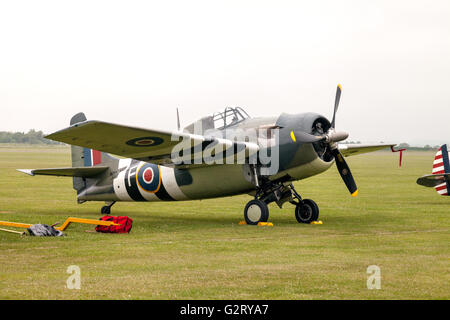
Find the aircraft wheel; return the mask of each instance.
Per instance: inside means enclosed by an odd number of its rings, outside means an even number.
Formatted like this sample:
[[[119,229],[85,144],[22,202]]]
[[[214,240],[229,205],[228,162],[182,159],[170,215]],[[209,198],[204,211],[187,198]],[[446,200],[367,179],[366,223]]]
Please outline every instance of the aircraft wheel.
[[[111,213],[111,209],[110,206],[103,206],[101,209],[101,213],[104,214],[108,215]]]
[[[259,221],[260,222],[267,222],[267,221],[269,217],[269,211],[268,207],[266,203],[260,200],[256,199],[255,199],[248,202],[244,210],[244,216],[246,223],[252,225],[257,225]]]
[[[316,203],[312,200],[308,199],[305,199],[300,203],[296,205],[295,212],[295,216],[298,222],[301,223],[309,223],[318,219],[319,215],[319,208]]]

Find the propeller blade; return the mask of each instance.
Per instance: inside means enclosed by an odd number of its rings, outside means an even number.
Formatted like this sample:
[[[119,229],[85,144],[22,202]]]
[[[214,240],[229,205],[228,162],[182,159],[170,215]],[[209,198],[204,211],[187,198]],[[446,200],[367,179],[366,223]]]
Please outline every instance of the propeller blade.
[[[358,190],[355,182],[349,167],[348,166],[343,156],[337,148],[333,150],[332,150],[338,170],[343,180],[352,196],[357,196],[358,192]]]
[[[338,132],[332,131],[324,135],[317,136],[315,135],[309,134],[303,131],[291,131],[291,138],[294,142],[305,143],[312,143],[323,140],[327,142],[328,143],[333,143],[341,141],[347,139],[348,135],[348,133],[344,132]]]
[[[331,124],[331,128],[335,128],[335,117],[338,109],[341,93],[342,89],[340,84],[338,84],[337,89],[335,100],[335,103],[333,116]]]
[[[347,139],[349,135],[347,132],[342,132],[344,131],[337,132],[333,130],[330,130],[325,136],[325,141],[329,143],[334,143],[342,141]]]
[[[325,138],[322,136],[318,136],[312,135],[302,131],[291,131],[291,138],[294,142],[305,143],[313,143],[321,140]]]

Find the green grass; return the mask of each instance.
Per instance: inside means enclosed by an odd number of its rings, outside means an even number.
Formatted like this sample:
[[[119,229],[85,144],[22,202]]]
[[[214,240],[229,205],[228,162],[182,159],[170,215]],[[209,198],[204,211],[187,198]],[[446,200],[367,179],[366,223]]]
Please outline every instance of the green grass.
[[[324,174],[296,183],[297,190],[306,198],[313,198],[318,204],[323,225],[305,225],[296,223],[293,206],[288,204],[282,209],[270,204],[270,219],[275,227],[242,226],[237,223],[243,219],[243,209],[250,196],[240,196],[201,201],[166,203],[117,203],[113,208],[112,215],[127,215],[134,219],[133,231],[128,235],[85,233],[93,227],[78,224],[70,225],[65,238],[24,237],[0,231],[0,299],[445,299],[449,299],[449,219],[450,199],[438,195],[434,190],[418,186],[415,179],[430,172],[434,152],[405,152],[403,166],[398,168],[398,154],[380,152],[347,158],[359,188],[359,197],[350,196],[334,167]],[[28,168],[70,166],[70,148],[56,147],[0,146],[0,220],[30,223],[47,223],[62,222],[70,216],[98,219],[101,203],[76,204],[71,178],[31,177],[18,172],[15,168]],[[378,265],[381,269],[381,290],[368,290],[366,286],[368,265]],[[71,264],[81,267],[81,290],[66,289],[67,269]]]

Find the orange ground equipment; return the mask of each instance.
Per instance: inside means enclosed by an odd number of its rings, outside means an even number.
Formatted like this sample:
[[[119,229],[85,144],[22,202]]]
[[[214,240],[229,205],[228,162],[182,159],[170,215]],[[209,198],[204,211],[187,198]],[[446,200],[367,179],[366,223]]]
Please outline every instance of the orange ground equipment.
[[[110,226],[116,226],[121,225],[111,221],[106,221],[90,219],[78,218],[74,217],[70,217],[66,219],[66,220],[60,227],[56,227],[55,229],[60,231],[64,231],[71,223],[78,223],[95,225]],[[3,226],[15,227],[22,228],[28,228],[32,226],[33,224],[20,223],[16,222],[0,221],[0,225]]]

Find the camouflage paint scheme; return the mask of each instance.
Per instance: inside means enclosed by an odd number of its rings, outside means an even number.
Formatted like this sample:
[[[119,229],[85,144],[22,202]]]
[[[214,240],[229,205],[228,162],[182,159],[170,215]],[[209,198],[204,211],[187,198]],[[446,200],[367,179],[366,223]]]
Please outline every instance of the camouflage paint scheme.
[[[100,175],[93,178],[86,178],[86,187],[80,189],[77,197],[79,202],[86,201],[178,201],[221,197],[254,192],[256,186],[246,176],[248,165],[242,164],[210,165],[188,169],[179,169],[132,159],[118,159],[101,152],[102,165],[107,165],[108,169]],[[286,182],[303,179],[325,171],[332,165],[333,161],[326,162],[319,158],[311,144],[295,144],[289,135],[280,137],[280,149],[286,153],[281,159],[282,170],[269,178],[275,181],[283,178]],[[262,118],[248,119],[239,124],[236,128],[249,128],[257,126],[274,126],[274,118]],[[83,148],[72,146],[73,167],[81,166],[84,162]],[[300,125],[311,126],[313,120],[320,116],[312,113],[298,116],[282,116],[302,119]],[[152,172],[153,180],[157,179],[158,183],[147,184],[143,182],[145,169]]]
[[[171,151],[178,141],[171,141],[170,137],[173,133],[124,126],[97,121],[88,121],[82,112],[71,118],[70,127],[51,134],[47,138],[67,143],[72,145],[72,168],[40,169],[24,169],[19,171],[32,175],[38,174],[72,176],[74,188],[77,192],[77,199],[79,203],[87,201],[103,201],[107,202],[122,201],[178,201],[221,197],[247,193],[254,195],[258,187],[258,179],[253,168],[246,164],[206,165],[171,165],[169,156]],[[334,158],[326,154],[318,143],[303,143],[295,140],[295,133],[304,132],[317,135],[324,132],[315,132],[318,121],[326,132],[331,124],[325,117],[315,113],[306,113],[291,115],[283,113],[278,117],[257,118],[243,117],[236,122],[215,130],[218,132],[227,130],[271,128],[278,128],[279,168],[275,173],[267,177],[266,181],[288,185],[293,181],[307,178],[325,172],[334,162]],[[387,144],[378,145],[339,146],[344,156],[373,151],[392,146]],[[255,147],[248,143],[234,143],[226,141],[234,149],[241,147],[249,152]],[[129,157],[125,159],[113,158],[109,153]],[[211,142],[202,136],[203,148]],[[213,118],[205,118],[198,120],[208,124]],[[184,134],[192,134],[191,129],[187,127]],[[226,140],[214,139],[214,143],[221,143]]]

